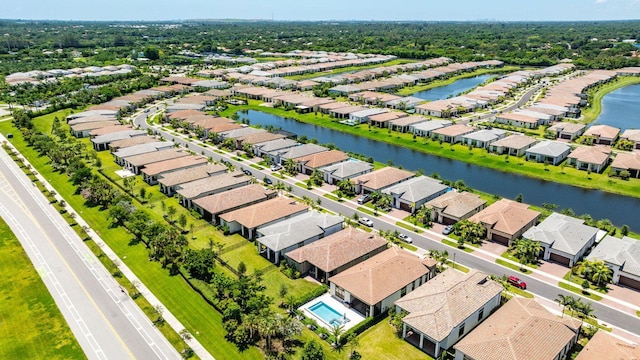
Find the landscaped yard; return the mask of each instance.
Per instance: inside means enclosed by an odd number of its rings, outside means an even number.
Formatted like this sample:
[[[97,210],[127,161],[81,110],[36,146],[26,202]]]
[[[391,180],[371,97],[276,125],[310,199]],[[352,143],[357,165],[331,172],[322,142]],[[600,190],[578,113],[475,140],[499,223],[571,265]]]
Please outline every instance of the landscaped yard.
[[[0,358],[5,359],[79,359],[86,358],[83,351],[74,336],[56,304],[21,245],[6,223],[0,218],[0,271],[3,275],[0,279],[0,335]]]
[[[570,269],[565,276],[562,278],[579,286],[581,286],[585,279],[584,278],[577,275],[574,275]],[[598,286],[594,283],[590,281],[590,289],[593,290],[597,291],[601,293],[606,294],[608,293],[609,289],[606,285],[604,287]]]
[[[520,261],[516,258],[513,256],[513,252],[509,250],[508,250],[501,254],[501,257],[513,261],[517,263],[520,263]],[[530,263],[524,264],[528,267],[534,268],[538,268],[539,267],[539,263],[535,262],[537,263]]]
[[[602,300],[602,297],[598,295],[584,292],[581,288],[571,285],[567,284],[563,282],[559,282],[558,285],[559,287],[573,292],[577,294],[581,295],[590,299],[596,301]]]
[[[397,337],[392,326],[389,323],[387,318],[383,320],[360,335],[358,350],[362,356],[362,359],[394,360],[395,359],[401,360],[410,359],[433,359],[431,357],[417,348],[402,339]]]
[[[521,267],[523,266],[517,265],[499,258],[497,258],[495,262],[501,265],[525,274],[530,274],[532,270],[525,269]]]

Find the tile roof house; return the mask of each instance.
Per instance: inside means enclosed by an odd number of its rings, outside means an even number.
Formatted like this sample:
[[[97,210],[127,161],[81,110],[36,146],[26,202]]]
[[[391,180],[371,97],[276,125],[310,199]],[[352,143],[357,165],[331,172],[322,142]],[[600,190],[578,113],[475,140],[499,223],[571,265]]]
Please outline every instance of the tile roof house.
[[[275,150],[267,153],[272,159],[272,163],[279,164],[283,165],[287,159],[294,159],[305,156],[329,150],[327,148],[319,145],[310,143],[305,143],[307,144],[302,144],[288,148]]]
[[[506,113],[497,115],[495,119],[496,122],[503,124],[520,127],[533,129],[537,128],[540,124],[539,118],[533,116],[514,112],[509,112],[511,113]]]
[[[569,140],[573,140],[579,137],[585,132],[586,126],[582,124],[577,123],[563,122],[559,122],[551,126],[546,129],[546,133],[550,133],[556,136],[556,138]]]
[[[107,120],[105,121],[101,121],[87,122],[75,124],[70,125],[70,132],[76,137],[88,137],[90,133],[94,130],[102,128],[109,127],[113,126],[119,123],[117,120]]]
[[[352,180],[355,185],[355,192],[358,194],[365,193],[371,193],[376,191],[380,191],[406,180],[415,176],[415,174],[409,171],[403,170],[393,167],[386,167],[355,177]]]
[[[611,335],[606,331],[597,331],[596,333],[588,342],[578,354],[575,360],[600,360],[604,359],[619,360],[636,360],[640,359],[640,346],[631,344]]]
[[[117,151],[118,149],[148,143],[156,142],[158,140],[154,137],[150,136],[135,136],[137,137],[132,137],[119,140],[113,141],[109,144],[109,148],[111,152]]]
[[[541,213],[529,209],[527,204],[521,203],[506,199],[501,199],[469,218],[470,221],[482,223],[487,230],[487,239],[500,243],[506,246],[510,246],[512,241],[518,238],[527,230],[535,225]]]
[[[158,151],[145,153],[126,157],[123,158],[124,166],[131,171],[136,174],[140,174],[140,170],[147,165],[157,162],[188,156],[190,156],[189,152],[182,150],[173,148]]]
[[[131,146],[122,148],[112,153],[114,157],[115,162],[119,165],[124,166],[125,164],[124,158],[136,155],[165,150],[174,148],[174,142],[166,142],[158,141],[154,139],[156,141]],[[140,136],[136,138],[144,139],[149,137]],[[135,137],[130,139],[135,139]]]
[[[640,291],[640,241],[628,237],[618,238],[606,235],[598,244],[586,258],[590,260],[603,260],[613,272],[612,280],[614,284],[618,284],[630,287]]]
[[[158,180],[161,192],[169,196],[173,196],[178,185],[201,179],[208,177],[226,173],[228,168],[224,165],[220,164],[206,164],[206,165],[193,168],[180,170],[165,174]]]
[[[368,317],[380,314],[392,307],[394,302],[417,288],[434,276],[436,262],[430,258],[422,259],[398,247],[392,247],[380,253],[329,278],[330,291],[332,295],[349,304],[352,308]]]
[[[408,117],[403,117],[389,121],[389,126],[393,131],[397,131],[403,133],[410,131],[410,127],[418,124],[423,123],[428,121],[428,119],[421,116],[406,116]]]
[[[487,274],[475,270],[465,273],[449,268],[409,294],[395,302],[396,312],[405,311],[409,313],[402,319],[403,327],[402,332],[403,338],[435,358],[439,357],[442,352],[447,350],[479,324],[500,305],[500,298],[504,287],[499,283],[489,279]]]
[[[593,147],[587,146],[579,146],[567,156],[567,164],[574,166],[578,169],[599,173],[603,171],[609,161],[611,150],[608,146],[597,146]]]
[[[625,140],[630,141],[633,143],[633,148],[636,149],[640,149],[640,130],[638,129],[626,129],[620,137],[620,138]]]
[[[321,168],[320,170],[323,174],[324,181],[329,184],[332,185],[343,180],[359,176],[371,172],[374,166],[367,162],[353,159],[348,159],[350,160]]]
[[[432,178],[427,176],[418,176],[407,180],[383,190],[382,193],[389,194],[392,198],[392,205],[393,207],[413,213],[425,203],[445,193],[448,189],[448,185],[443,185],[441,181]]]
[[[193,201],[198,198],[226,191],[247,185],[251,182],[251,178],[240,171],[229,173],[225,173],[218,175],[212,176],[189,182],[180,184],[176,186],[176,191],[180,202],[184,207],[191,209],[193,205]]]
[[[349,155],[341,151],[337,150],[329,150],[297,158],[294,159],[298,166],[298,172],[309,175],[313,172],[314,168],[315,169],[340,163],[349,159]]]
[[[621,152],[616,155],[616,156],[611,164],[611,169],[614,174],[619,175],[623,171],[628,171],[631,178],[640,178],[640,153],[636,152],[631,153]]]
[[[613,145],[617,139],[620,133],[620,129],[607,125],[594,125],[585,130],[584,136],[594,137],[594,143],[604,145]]]
[[[278,191],[266,189],[258,184],[251,184],[230,190],[196,199],[193,202],[194,209],[206,220],[214,224],[219,224],[219,214],[231,211],[260,202],[275,198]]]
[[[299,145],[295,140],[284,138],[286,139],[280,139],[264,142],[254,144],[253,151],[256,156],[261,157],[268,153],[273,151],[286,149]]]
[[[485,208],[486,202],[476,194],[465,192],[450,191],[424,204],[427,208],[431,208],[433,218],[436,222],[449,225],[468,218]]]
[[[525,151],[526,159],[531,161],[542,162],[553,165],[558,165],[564,160],[571,151],[571,146],[565,143],[554,141],[543,141],[531,147]]]
[[[298,272],[303,275],[308,274],[323,283],[327,283],[329,278],[387,249],[388,241],[375,233],[368,233],[353,227],[346,228],[312,243],[291,251],[285,255],[290,266],[295,267]]]
[[[486,149],[491,145],[489,144],[506,137],[506,131],[499,129],[482,129],[462,136],[462,144],[470,145],[474,147]]]
[[[523,233],[522,237],[529,240],[538,241],[543,248],[543,252],[542,256],[543,260],[550,260],[571,267],[577,263],[582,257],[595,243],[598,229],[584,224],[584,220],[556,213],[553,213],[539,224],[529,229]]]
[[[426,121],[415,124],[409,126],[409,131],[417,136],[426,137],[432,137],[432,132],[439,129],[450,126],[454,123],[448,120],[429,120],[431,121]]]
[[[533,138],[523,135],[511,135],[507,137],[496,141],[490,144],[488,149],[490,152],[494,152],[498,154],[504,154],[518,157],[524,155],[527,149],[528,149],[535,145],[537,141]]]
[[[146,165],[141,171],[145,182],[151,185],[154,185],[158,183],[158,178],[160,178],[166,174],[176,171],[193,168],[206,165],[208,162],[207,158],[200,156],[186,156],[184,157],[177,158]]]
[[[461,124],[453,125],[438,129],[432,131],[432,137],[438,140],[454,144],[462,141],[463,136],[471,133],[477,130],[476,128]]]
[[[91,138],[93,148],[97,151],[101,151],[109,149],[110,143],[118,140],[129,139],[135,137],[147,136],[147,132],[142,130],[127,130],[103,135],[102,135]]]
[[[229,227],[229,233],[233,233],[240,232],[242,236],[248,239],[254,239],[257,235],[257,229],[289,218],[308,211],[308,207],[289,198],[277,197],[272,199],[235,210],[221,214],[220,217],[221,225]]]
[[[501,307],[454,346],[456,360],[470,359],[479,360],[507,360],[562,359],[566,356],[576,341],[581,325],[579,321],[567,317],[560,318],[549,312],[534,300],[514,297]]]
[[[315,211],[309,211],[261,228],[257,230],[258,235],[256,241],[260,253],[269,260],[278,265],[288,252],[312,243],[319,239],[342,230],[344,217]]]
[[[244,144],[248,144],[253,145],[258,143],[262,143],[270,141],[282,139],[286,137],[285,135],[268,132],[259,132],[261,133],[256,133],[243,136],[236,138],[236,149],[243,149]]]

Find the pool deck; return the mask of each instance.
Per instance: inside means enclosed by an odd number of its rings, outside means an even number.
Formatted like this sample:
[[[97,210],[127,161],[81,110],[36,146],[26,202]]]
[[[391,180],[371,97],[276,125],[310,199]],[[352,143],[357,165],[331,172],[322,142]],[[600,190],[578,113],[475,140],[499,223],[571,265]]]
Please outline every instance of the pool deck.
[[[333,330],[332,326],[310,311],[308,308],[318,303],[322,302],[332,308],[337,312],[341,314],[346,314],[346,316],[349,320],[344,326],[344,331],[348,330],[364,320],[365,318],[360,314],[350,308],[348,308],[341,302],[327,293],[301,306],[298,310],[302,311],[306,316],[314,320],[321,326],[329,330]]]

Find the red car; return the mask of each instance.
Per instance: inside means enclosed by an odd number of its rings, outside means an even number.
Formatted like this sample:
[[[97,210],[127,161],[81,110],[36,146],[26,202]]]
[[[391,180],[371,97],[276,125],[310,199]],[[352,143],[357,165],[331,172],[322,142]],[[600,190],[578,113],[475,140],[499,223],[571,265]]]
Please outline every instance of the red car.
[[[509,276],[508,278],[508,282],[512,285],[521,289],[526,290],[527,286],[525,282],[514,276]]]

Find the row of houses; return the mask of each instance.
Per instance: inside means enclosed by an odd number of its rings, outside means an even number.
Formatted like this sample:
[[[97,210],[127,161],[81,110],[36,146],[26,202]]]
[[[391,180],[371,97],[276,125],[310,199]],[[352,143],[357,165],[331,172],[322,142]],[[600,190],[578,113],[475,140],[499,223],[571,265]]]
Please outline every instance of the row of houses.
[[[128,64],[115,65],[101,67],[93,66],[83,68],[61,69],[53,69],[45,71],[36,70],[27,72],[18,72],[10,74],[5,77],[5,81],[9,86],[19,85],[25,83],[37,84],[43,82],[53,82],[60,78],[87,77],[114,76],[128,74],[137,69],[133,66]]]

